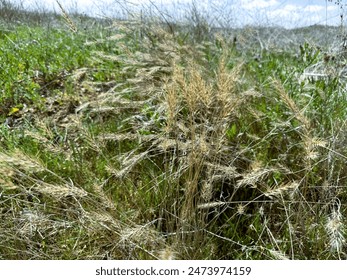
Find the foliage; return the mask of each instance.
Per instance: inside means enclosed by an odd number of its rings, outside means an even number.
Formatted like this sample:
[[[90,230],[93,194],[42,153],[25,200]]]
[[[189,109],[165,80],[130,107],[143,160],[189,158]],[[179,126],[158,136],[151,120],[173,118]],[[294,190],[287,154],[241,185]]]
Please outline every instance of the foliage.
[[[345,237],[346,171],[346,94],[342,76],[328,71],[316,76],[312,66],[323,65],[329,70],[334,61],[327,61],[324,51],[309,43],[298,45],[292,50],[263,48],[259,54],[255,46],[242,47],[244,43],[211,31],[196,10],[192,14],[202,25],[193,25],[197,35],[190,40],[185,37],[185,28],[167,29],[168,22],[151,21],[147,25],[142,22],[117,21],[108,29],[82,31],[77,27],[70,31],[57,28],[19,26],[1,34],[1,101],[0,152],[0,258],[7,259],[339,259],[346,258]]]

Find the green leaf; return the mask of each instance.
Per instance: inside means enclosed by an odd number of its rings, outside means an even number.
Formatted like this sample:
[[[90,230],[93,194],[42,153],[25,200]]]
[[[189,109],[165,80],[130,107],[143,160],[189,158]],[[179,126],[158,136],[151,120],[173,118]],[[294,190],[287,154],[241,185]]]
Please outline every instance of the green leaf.
[[[11,108],[10,113],[9,111],[8,116],[11,116],[15,114],[20,111],[20,109],[16,107],[12,107],[14,108]]]
[[[237,127],[235,123],[227,130],[227,133],[226,133],[228,137],[230,140],[234,138],[236,136],[237,132]]]

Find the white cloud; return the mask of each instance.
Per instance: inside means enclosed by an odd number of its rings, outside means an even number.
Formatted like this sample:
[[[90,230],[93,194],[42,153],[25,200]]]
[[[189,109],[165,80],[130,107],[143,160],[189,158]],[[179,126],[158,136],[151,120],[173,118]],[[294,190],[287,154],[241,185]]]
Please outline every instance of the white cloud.
[[[319,12],[325,9],[325,7],[318,5],[310,5],[306,6],[303,10],[305,12]]]
[[[306,25],[319,24],[325,23],[326,19],[332,17],[330,16],[336,9],[329,9],[328,5],[328,11],[329,13],[327,18],[326,11],[326,5],[310,5],[304,6],[300,5],[288,4],[280,8],[270,9],[266,13],[270,21],[288,27],[293,27]],[[334,22],[329,22],[332,24]]]
[[[291,4],[287,5],[282,8],[272,10],[267,12],[268,16],[273,19],[280,18],[284,19],[285,18],[289,16],[295,17],[296,13],[299,11],[299,7],[294,5],[289,5]]]
[[[328,8],[328,11],[335,11],[339,8],[336,6],[328,6],[327,10]]]
[[[241,3],[242,8],[249,10],[260,9],[268,8],[276,5],[280,3],[276,0],[267,0],[269,1],[263,0],[242,0]]]

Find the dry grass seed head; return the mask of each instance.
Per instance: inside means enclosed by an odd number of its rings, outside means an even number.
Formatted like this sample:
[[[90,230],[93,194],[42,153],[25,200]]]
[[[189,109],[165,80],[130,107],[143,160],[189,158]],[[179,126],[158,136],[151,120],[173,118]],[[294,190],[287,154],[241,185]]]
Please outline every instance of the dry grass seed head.
[[[299,182],[293,182],[285,184],[279,186],[264,193],[264,195],[270,198],[280,198],[284,196],[285,194],[289,194],[290,197],[292,197],[294,193],[298,188],[300,184]]]
[[[218,101],[218,106],[220,106],[217,111],[219,114],[219,118],[222,119],[228,117],[232,114],[238,109],[242,102],[242,94],[236,94],[238,91],[238,85],[241,83],[240,78],[240,74],[243,64],[239,64],[231,70],[228,69],[227,64],[227,56],[223,55],[219,63],[219,67],[217,73],[216,80],[216,84],[217,88],[216,97]]]
[[[194,62],[190,61],[186,69],[185,70],[181,67],[174,65],[174,69],[172,78],[173,82],[169,85],[168,89],[170,89],[171,99],[176,98],[182,98],[182,101],[184,101],[190,114],[194,114],[198,111],[202,109],[207,107],[211,102],[212,90],[211,86],[207,84],[200,71],[201,67]],[[177,108],[177,103],[175,107]],[[202,104],[204,106],[201,108]]]
[[[177,259],[177,252],[174,251],[171,246],[166,246],[166,247],[158,252],[158,259],[161,260],[173,260]]]
[[[126,247],[131,245],[131,243],[134,243],[140,246],[145,246],[150,248],[154,250],[165,245],[165,241],[163,237],[159,234],[159,232],[154,229],[149,225],[143,225],[145,226],[138,225],[137,226],[131,227],[126,227],[122,229],[121,230],[119,234],[120,234],[120,244],[121,244]]]
[[[338,207],[334,208],[331,213],[327,220],[326,227],[327,232],[329,236],[329,246],[331,251],[341,253],[341,252],[346,241],[344,236],[345,232],[345,226],[344,224],[342,215],[340,211],[340,202],[338,202]]]
[[[242,204],[238,204],[237,209],[237,213],[238,215],[242,215],[245,214],[246,206],[247,205]]]
[[[236,167],[232,166],[217,164],[208,162],[204,164],[209,169],[210,177],[213,183],[214,182],[219,181],[225,179],[233,179],[240,176],[240,175],[237,171]]]
[[[65,10],[61,4],[58,0],[56,0],[57,3],[59,7],[60,8],[63,15],[63,17],[67,25],[72,32],[75,33],[78,31],[77,27],[69,15]]]
[[[12,167],[3,165],[0,162],[0,186],[5,189],[8,190],[15,189],[19,188],[11,181],[13,181],[12,178],[15,173],[15,172]]]
[[[114,175],[118,178],[123,178],[132,171],[134,167],[145,159],[148,155],[150,151],[146,151],[139,154],[135,154],[135,155],[132,153],[125,155],[125,159],[123,154],[123,159],[121,159],[122,165],[123,166],[125,166],[122,169],[113,174]]]
[[[211,180],[205,180],[202,185],[201,194],[201,196],[204,202],[208,202],[212,199],[213,195],[213,186],[211,182]]]
[[[271,255],[276,259],[274,260],[290,260],[290,258],[289,257],[285,255],[286,254],[282,252],[277,250],[272,250],[270,249],[268,250]]]
[[[303,143],[305,152],[306,154],[306,159],[312,160],[316,160],[320,155],[320,151],[317,149],[320,147],[324,148],[327,147],[327,142],[321,139],[309,137],[309,135],[305,135]]]
[[[50,184],[42,182],[37,182],[39,183],[35,184],[33,188],[37,191],[41,193],[52,197],[58,200],[60,200],[66,197],[82,198],[88,196],[88,194],[86,191],[71,184],[65,184],[61,185],[55,184]]]
[[[199,209],[204,209],[217,208],[223,206],[227,204],[227,202],[219,201],[217,201],[215,202],[204,203],[197,205],[198,210]]]
[[[28,155],[18,149],[9,154],[1,153],[0,154],[0,166],[11,167],[13,171],[14,170],[22,170],[29,173],[40,172],[45,170],[45,168],[41,162],[37,159],[33,157]]]
[[[87,229],[92,233],[96,233],[102,229],[106,229],[110,231],[114,231],[118,232],[121,230],[121,226],[120,222],[103,210],[102,209],[98,209],[98,211],[84,212],[82,218],[86,220],[88,223]]]
[[[265,177],[273,172],[277,171],[277,169],[273,168],[267,168],[263,167],[256,162],[251,167],[251,171],[242,175],[244,177],[237,182],[237,187],[249,186],[256,187],[256,184],[262,181],[264,177]]]
[[[41,212],[35,211],[28,209],[23,209],[19,218],[19,233],[24,236],[32,236],[38,232],[44,232],[47,227],[51,226],[51,222],[48,217],[49,216],[45,215]]]
[[[104,190],[102,185],[95,184],[93,187],[93,189],[97,196],[101,201],[104,207],[106,207],[112,210],[116,210],[115,204],[114,203],[110,197],[107,194]],[[108,169],[107,166],[106,169]]]
[[[167,83],[165,87],[167,92],[166,97],[166,101],[168,113],[167,114],[167,132],[171,131],[175,126],[176,128],[177,117],[180,107],[180,102],[181,104],[180,97],[177,91],[172,84],[170,87]]]
[[[302,110],[298,107],[294,100],[289,95],[280,82],[275,80],[276,81],[273,81],[274,86],[277,91],[278,92],[281,99],[284,103],[293,113],[295,117],[303,126],[303,131],[305,135],[308,135],[310,130],[311,124],[309,120],[304,114]]]

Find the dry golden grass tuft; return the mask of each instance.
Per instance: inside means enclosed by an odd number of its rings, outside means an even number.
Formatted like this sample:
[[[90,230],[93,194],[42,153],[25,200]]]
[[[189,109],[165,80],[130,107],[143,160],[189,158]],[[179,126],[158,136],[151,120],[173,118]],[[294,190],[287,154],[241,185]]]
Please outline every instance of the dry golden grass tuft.
[[[101,134],[95,140],[101,148],[111,141],[120,145],[131,142],[137,143],[139,147],[118,155],[116,164],[108,164],[107,169],[111,176],[120,184],[133,181],[139,171],[149,162],[155,163],[166,162],[161,168],[171,187],[177,189],[176,197],[183,190],[185,198],[180,201],[172,201],[172,195],[167,194],[159,207],[166,207],[173,203],[174,208],[160,210],[160,218],[166,218],[171,230],[186,232],[189,234],[176,234],[177,238],[184,239],[186,235],[201,236],[201,231],[194,228],[205,228],[204,223],[196,222],[205,220],[198,213],[197,205],[202,201],[209,203],[213,198],[215,185],[219,182],[237,177],[237,173],[231,162],[231,155],[227,155],[224,150],[226,143],[226,132],[248,95],[239,94],[238,87],[241,82],[239,75],[242,65],[234,67],[230,72],[227,68],[228,58],[226,53],[221,60],[214,77],[209,77],[204,66],[194,61],[195,49],[175,43],[170,34],[163,36],[171,39],[165,42],[159,36],[153,52],[153,41],[143,41],[142,52],[128,52],[128,46],[120,46],[127,55],[112,55],[101,53],[95,53],[97,58],[106,61],[121,62],[124,66],[122,72],[127,75],[128,88],[117,86],[100,95],[92,102],[80,106],[77,111],[82,114],[86,113],[98,116],[111,115],[117,117],[131,109],[131,116],[122,119],[122,126],[129,128],[113,133]],[[157,178],[161,175],[154,175],[151,179],[152,190],[161,193],[157,188],[163,183]],[[206,188],[200,193],[200,185],[203,179],[210,190]],[[129,33],[133,26],[122,26],[121,31]],[[142,130],[150,132],[145,134],[137,133]],[[206,46],[199,46],[202,53]],[[124,40],[122,35],[116,40]]]

